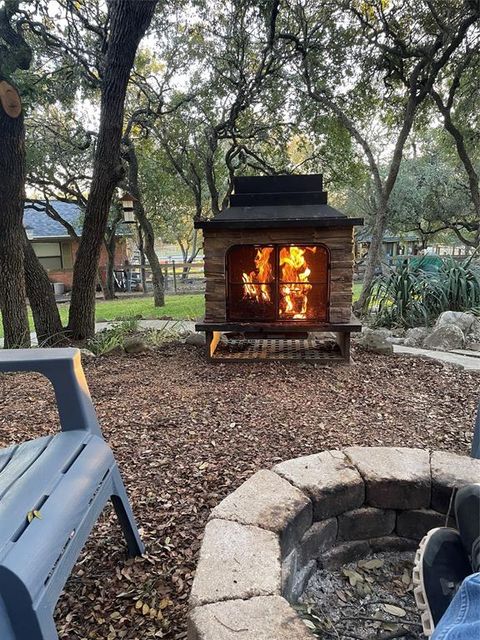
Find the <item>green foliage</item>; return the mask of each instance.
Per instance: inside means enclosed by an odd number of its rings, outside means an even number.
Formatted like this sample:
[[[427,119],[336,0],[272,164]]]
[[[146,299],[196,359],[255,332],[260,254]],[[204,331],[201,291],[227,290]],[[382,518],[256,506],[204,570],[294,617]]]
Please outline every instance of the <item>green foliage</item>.
[[[392,267],[375,279],[368,293],[365,311],[370,314],[374,324],[378,326],[407,328],[432,324],[441,313],[448,310],[457,311],[476,311],[480,306],[480,267],[470,257],[460,263],[450,258],[444,260],[437,271],[431,271],[423,261],[406,260],[397,268]]]
[[[96,333],[94,337],[87,341],[87,348],[96,355],[102,355],[107,353],[118,347],[122,348],[126,338],[136,332],[138,328],[138,320],[134,317],[113,323],[111,327]]]

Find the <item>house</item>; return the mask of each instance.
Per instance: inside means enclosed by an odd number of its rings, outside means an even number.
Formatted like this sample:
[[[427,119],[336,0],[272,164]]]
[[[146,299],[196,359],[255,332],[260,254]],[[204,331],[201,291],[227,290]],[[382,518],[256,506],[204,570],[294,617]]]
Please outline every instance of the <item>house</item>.
[[[390,263],[397,256],[415,255],[421,250],[422,246],[421,238],[414,232],[407,232],[400,234],[394,234],[387,230],[384,235],[382,244],[383,254],[385,262]],[[367,229],[363,229],[355,235],[355,251],[357,260],[364,258],[368,251],[371,241],[371,234]]]
[[[27,235],[40,262],[47,271],[52,283],[63,283],[67,291],[71,288],[73,275],[73,268],[83,225],[83,212],[77,204],[57,201],[50,201],[51,205],[59,216],[66,224],[54,219],[43,210],[37,210],[42,204],[26,205],[24,211],[24,225]],[[116,240],[115,265],[122,265],[127,257],[127,238],[131,232],[124,225],[120,225]],[[102,245],[99,264],[99,276],[105,282],[108,257],[106,249]],[[67,231],[67,226],[71,226],[71,231]]]

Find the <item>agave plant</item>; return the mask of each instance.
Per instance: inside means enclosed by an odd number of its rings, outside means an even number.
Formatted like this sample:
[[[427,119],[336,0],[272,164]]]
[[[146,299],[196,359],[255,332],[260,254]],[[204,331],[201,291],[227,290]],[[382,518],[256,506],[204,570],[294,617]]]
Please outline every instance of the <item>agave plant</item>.
[[[406,328],[432,324],[441,312],[448,310],[478,312],[480,308],[480,269],[474,261],[475,257],[471,256],[459,263],[451,258],[442,261],[437,270],[423,268],[424,261],[411,261],[405,260],[396,268],[390,267],[375,279],[368,294],[365,312],[374,313],[374,324],[387,327],[397,326]]]
[[[439,285],[442,291],[445,301],[446,309],[456,311],[468,311],[475,310],[480,308],[480,268],[478,264],[474,262],[474,256],[470,256],[461,262],[457,262],[451,258],[446,259],[443,263],[437,275]]]

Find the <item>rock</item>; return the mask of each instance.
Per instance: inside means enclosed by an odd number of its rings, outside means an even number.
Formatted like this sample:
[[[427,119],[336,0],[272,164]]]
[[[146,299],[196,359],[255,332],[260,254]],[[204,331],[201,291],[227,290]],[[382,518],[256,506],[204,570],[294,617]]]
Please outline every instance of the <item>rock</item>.
[[[283,462],[275,466],[273,470],[309,496],[313,504],[313,512],[314,520],[322,520],[361,506],[364,500],[364,483],[358,471],[351,465],[342,451],[332,450]]]
[[[433,451],[431,458],[432,490],[432,508],[442,513],[446,513],[448,509],[454,488],[459,488],[468,484],[480,482],[480,460],[452,453],[440,451]]]
[[[82,359],[94,358],[98,357],[93,352],[85,348],[81,348],[83,349],[80,349]]]
[[[399,536],[416,540],[421,540],[426,534],[430,530],[434,528],[448,526],[454,526],[454,520],[451,518],[447,525],[445,521],[445,516],[433,510],[427,509],[421,509],[417,510],[411,510],[399,512],[397,518],[396,532]]]
[[[326,569],[335,569],[345,564],[356,561],[365,557],[370,553],[370,544],[366,541],[355,541],[342,544],[325,553],[319,560],[319,567]]]
[[[145,352],[149,350],[149,347],[145,341],[141,336],[131,336],[124,339],[123,347],[126,353],[132,354],[136,354]]]
[[[186,344],[194,346],[205,346],[206,342],[206,338],[204,333],[192,332],[190,332],[185,339],[185,344]]]
[[[338,524],[336,518],[331,518],[313,524],[304,535],[300,542],[299,548],[303,563],[306,564],[313,559],[317,559],[325,551],[329,549],[335,544],[337,536]]]
[[[338,516],[338,540],[356,540],[365,539],[389,535],[395,529],[396,515],[394,510],[387,510],[370,507],[366,507],[346,512]]]
[[[222,520],[212,520],[207,523],[190,597],[191,607],[227,599],[244,599],[261,595],[280,595],[281,581],[280,547],[278,538],[274,533],[255,527]]]
[[[446,326],[456,326],[465,334],[475,331],[478,320],[474,314],[464,312],[446,311],[439,315],[435,324],[435,328],[438,328]]]
[[[188,633],[188,640],[293,640],[310,640],[314,638],[296,612],[285,599],[279,596],[270,597],[255,597],[248,600],[230,600],[193,609],[189,614]]]
[[[423,345],[424,341],[431,331],[425,327],[415,327],[407,330],[404,345],[410,347],[420,347]]]
[[[377,330],[370,330],[363,332],[359,340],[359,344],[368,351],[379,354],[386,355],[393,354],[393,348],[392,343],[388,341],[391,336],[390,331],[383,329]]]
[[[473,342],[467,341],[465,347],[467,350],[479,352],[480,350],[480,342]]]
[[[393,344],[397,345],[401,345],[405,344],[405,342],[406,338],[403,337],[391,336],[387,338],[387,342],[388,342],[393,345]]]
[[[427,349],[447,351],[455,349],[460,349],[464,346],[465,337],[463,332],[456,324],[446,324],[434,329],[426,338],[422,346]]]
[[[282,554],[286,555],[300,539],[310,526],[312,522],[312,503],[300,490],[274,472],[267,470],[260,470],[252,476],[235,491],[228,496],[212,511],[210,519],[218,518],[255,526],[268,530],[280,535]]]
[[[344,450],[351,462],[356,466],[365,482],[366,488],[366,503],[370,506],[387,509],[411,509],[429,507],[431,486],[430,473],[429,452],[425,450],[396,447],[371,447],[367,448],[353,447]]]
[[[306,584],[312,573],[316,570],[317,566],[316,560],[312,559],[304,563],[299,552],[295,549],[282,561],[282,595],[291,603],[296,602],[304,590]]]

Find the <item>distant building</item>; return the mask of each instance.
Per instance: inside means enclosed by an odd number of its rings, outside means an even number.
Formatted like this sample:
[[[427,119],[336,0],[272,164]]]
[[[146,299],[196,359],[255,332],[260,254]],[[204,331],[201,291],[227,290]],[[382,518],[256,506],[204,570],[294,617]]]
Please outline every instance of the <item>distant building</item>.
[[[39,211],[30,206],[26,206],[24,210],[24,225],[35,252],[41,264],[47,270],[51,283],[63,283],[67,291],[72,287],[73,267],[79,243],[79,239],[72,237],[62,223],[53,219],[44,211]],[[62,219],[70,225],[80,238],[83,224],[83,212],[77,204],[57,201],[51,201],[50,203]],[[127,245],[126,240],[131,231],[120,225],[116,241],[115,265],[122,265],[127,257]],[[99,272],[101,279],[105,281],[107,263],[108,259],[106,249],[102,245],[99,266]]]
[[[416,255],[422,248],[422,242],[420,236],[414,232],[406,232],[400,235],[394,234],[387,230],[384,235],[382,244],[384,260],[388,263],[391,262],[394,257],[402,255]],[[372,238],[370,231],[367,229],[363,229],[355,235],[355,245],[356,259],[361,260],[368,252]]]

